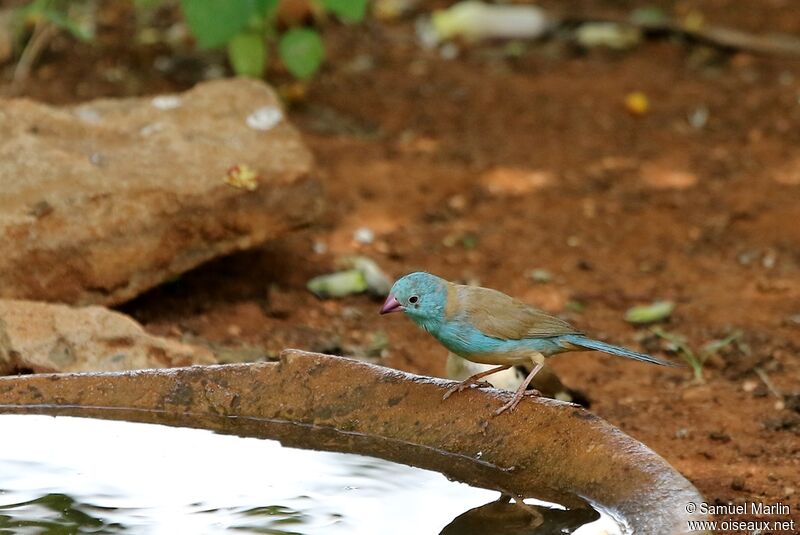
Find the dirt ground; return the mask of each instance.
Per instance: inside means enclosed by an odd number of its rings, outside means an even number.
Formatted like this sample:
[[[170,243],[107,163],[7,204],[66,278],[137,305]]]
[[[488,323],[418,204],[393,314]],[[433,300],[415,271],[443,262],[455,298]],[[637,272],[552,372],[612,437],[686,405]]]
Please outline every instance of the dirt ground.
[[[454,60],[418,46],[412,20],[326,28],[329,63],[290,113],[317,158],[317,172],[326,185],[330,208],[322,224],[262,249],[215,261],[122,307],[153,331],[211,344],[226,358],[274,356],[286,346],[368,358],[415,373],[442,375],[445,351],[402,317],[377,315],[378,303],[365,296],[320,302],[304,289],[308,278],[334,269],[337,257],[357,252],[375,259],[393,277],[421,268],[457,281],[480,282],[562,315],[595,337],[673,358],[660,338],[623,320],[627,308],[661,298],[677,302],[674,314],[661,328],[683,336],[694,349],[740,329],[741,337],[706,363],[703,383],[693,382],[690,371],[661,368],[596,354],[565,355],[551,361],[564,382],[589,394],[593,411],[660,453],[697,486],[710,503],[781,502],[791,506],[791,516],[800,524],[800,148],[800,61],[725,52],[673,39],[650,40],[630,52],[582,51],[562,42],[537,43],[511,50],[499,42],[463,48]],[[157,46],[131,48],[130,12],[118,5],[104,10],[97,44],[81,46],[59,37],[22,87],[23,95],[57,104],[101,96],[126,96],[185,89],[201,77],[200,61],[190,56],[166,73],[154,68],[154,59],[166,52]],[[696,9],[714,23],[751,31],[800,33],[800,14],[791,0],[652,2],[680,15]],[[608,0],[541,3],[572,14],[626,14],[626,3]],[[650,109],[639,117],[626,111],[624,97],[635,90],[647,95]],[[366,226],[377,234],[371,245],[354,242],[353,231]],[[553,274],[549,283],[535,282],[529,272],[541,268]],[[11,66],[1,73],[7,85]]]

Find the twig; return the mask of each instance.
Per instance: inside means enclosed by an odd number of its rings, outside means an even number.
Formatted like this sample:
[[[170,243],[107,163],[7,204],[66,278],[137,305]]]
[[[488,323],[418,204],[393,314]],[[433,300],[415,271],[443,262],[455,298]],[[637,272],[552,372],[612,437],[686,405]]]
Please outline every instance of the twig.
[[[764,383],[769,391],[778,399],[783,399],[784,397],[782,393],[776,388],[774,384],[764,370],[758,367],[755,367],[754,370],[756,373]]]
[[[800,60],[800,39],[784,34],[759,35],[724,27],[706,25],[696,28],[689,28],[679,22],[668,20],[660,22],[639,22],[625,18],[617,17],[565,16],[559,21],[563,25],[575,25],[593,22],[606,22],[629,26],[637,29],[646,34],[662,34],[675,35],[721,48],[740,50],[762,55],[781,56]]]
[[[757,54],[800,58],[800,40],[788,35],[756,35],[733,29],[711,26],[705,27],[695,30],[690,30],[673,23],[667,26],[672,26],[672,31],[677,33],[682,32],[688,37],[714,45],[722,47],[743,50]]]
[[[29,76],[32,67],[48,44],[58,31],[58,27],[43,19],[39,19],[36,23],[32,34],[21,54],[18,62],[14,70],[12,83],[15,88],[19,87]]]

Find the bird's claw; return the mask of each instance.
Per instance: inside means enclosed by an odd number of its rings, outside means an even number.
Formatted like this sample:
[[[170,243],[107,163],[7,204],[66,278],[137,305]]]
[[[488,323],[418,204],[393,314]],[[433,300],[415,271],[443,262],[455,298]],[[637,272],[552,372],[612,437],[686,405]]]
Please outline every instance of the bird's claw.
[[[519,403],[523,397],[528,396],[535,397],[539,397],[543,395],[539,390],[534,389],[530,389],[525,391],[524,393],[515,395],[510,401],[494,412],[494,415],[497,416],[507,411],[512,412]]]
[[[521,397],[516,397],[512,399],[512,400],[505,404],[494,412],[494,416],[498,416],[503,413],[507,411],[512,412],[519,403]]]
[[[477,388],[492,387],[492,385],[486,381],[474,381],[466,382],[466,381],[457,384],[447,390],[443,397],[443,401],[447,399],[453,394],[473,387]]]

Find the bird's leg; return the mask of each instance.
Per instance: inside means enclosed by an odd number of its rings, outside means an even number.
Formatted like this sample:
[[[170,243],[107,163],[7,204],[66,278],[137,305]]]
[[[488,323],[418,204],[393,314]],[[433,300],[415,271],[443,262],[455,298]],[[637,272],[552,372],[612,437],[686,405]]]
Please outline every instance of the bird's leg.
[[[512,400],[507,403],[495,412],[495,416],[499,415],[507,410],[512,411],[518,404],[524,395],[527,388],[534,377],[543,367],[543,363],[537,363],[513,396]]]
[[[500,497],[493,503],[504,504],[510,503],[513,496],[510,494],[503,491],[501,491]]]
[[[473,375],[449,389],[443,396],[443,401],[450,397],[453,393],[462,391],[471,385],[477,382],[482,378],[507,369],[511,367],[511,365],[502,365]]]
[[[523,497],[515,494],[514,501],[515,505],[520,508],[532,517],[529,526],[533,528],[540,526],[544,523],[544,518],[540,511],[534,507],[530,505],[525,503]]]

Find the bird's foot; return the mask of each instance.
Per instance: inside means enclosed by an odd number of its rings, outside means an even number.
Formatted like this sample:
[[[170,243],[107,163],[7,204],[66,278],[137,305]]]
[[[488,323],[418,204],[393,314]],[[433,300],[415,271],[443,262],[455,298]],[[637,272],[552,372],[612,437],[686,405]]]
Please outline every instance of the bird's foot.
[[[455,385],[447,390],[442,399],[446,400],[453,394],[457,392],[461,392],[465,387],[464,383],[460,383],[456,385]]]
[[[444,394],[443,399],[444,400],[448,399],[452,394],[465,390],[472,387],[480,388],[487,387],[492,387],[492,385],[486,381],[464,381],[457,384],[452,387]]]
[[[526,390],[522,393],[517,393],[509,402],[504,405],[499,409],[495,411],[494,415],[496,416],[501,414],[506,411],[510,412],[514,410],[519,403],[522,398],[526,396],[535,397],[541,397],[543,394],[539,390],[533,389],[529,389],[531,390]]]
[[[494,412],[494,416],[498,416],[503,413],[507,411],[512,412],[516,407],[519,403],[522,397],[523,396],[516,397],[512,398],[513,399],[498,409]]]

